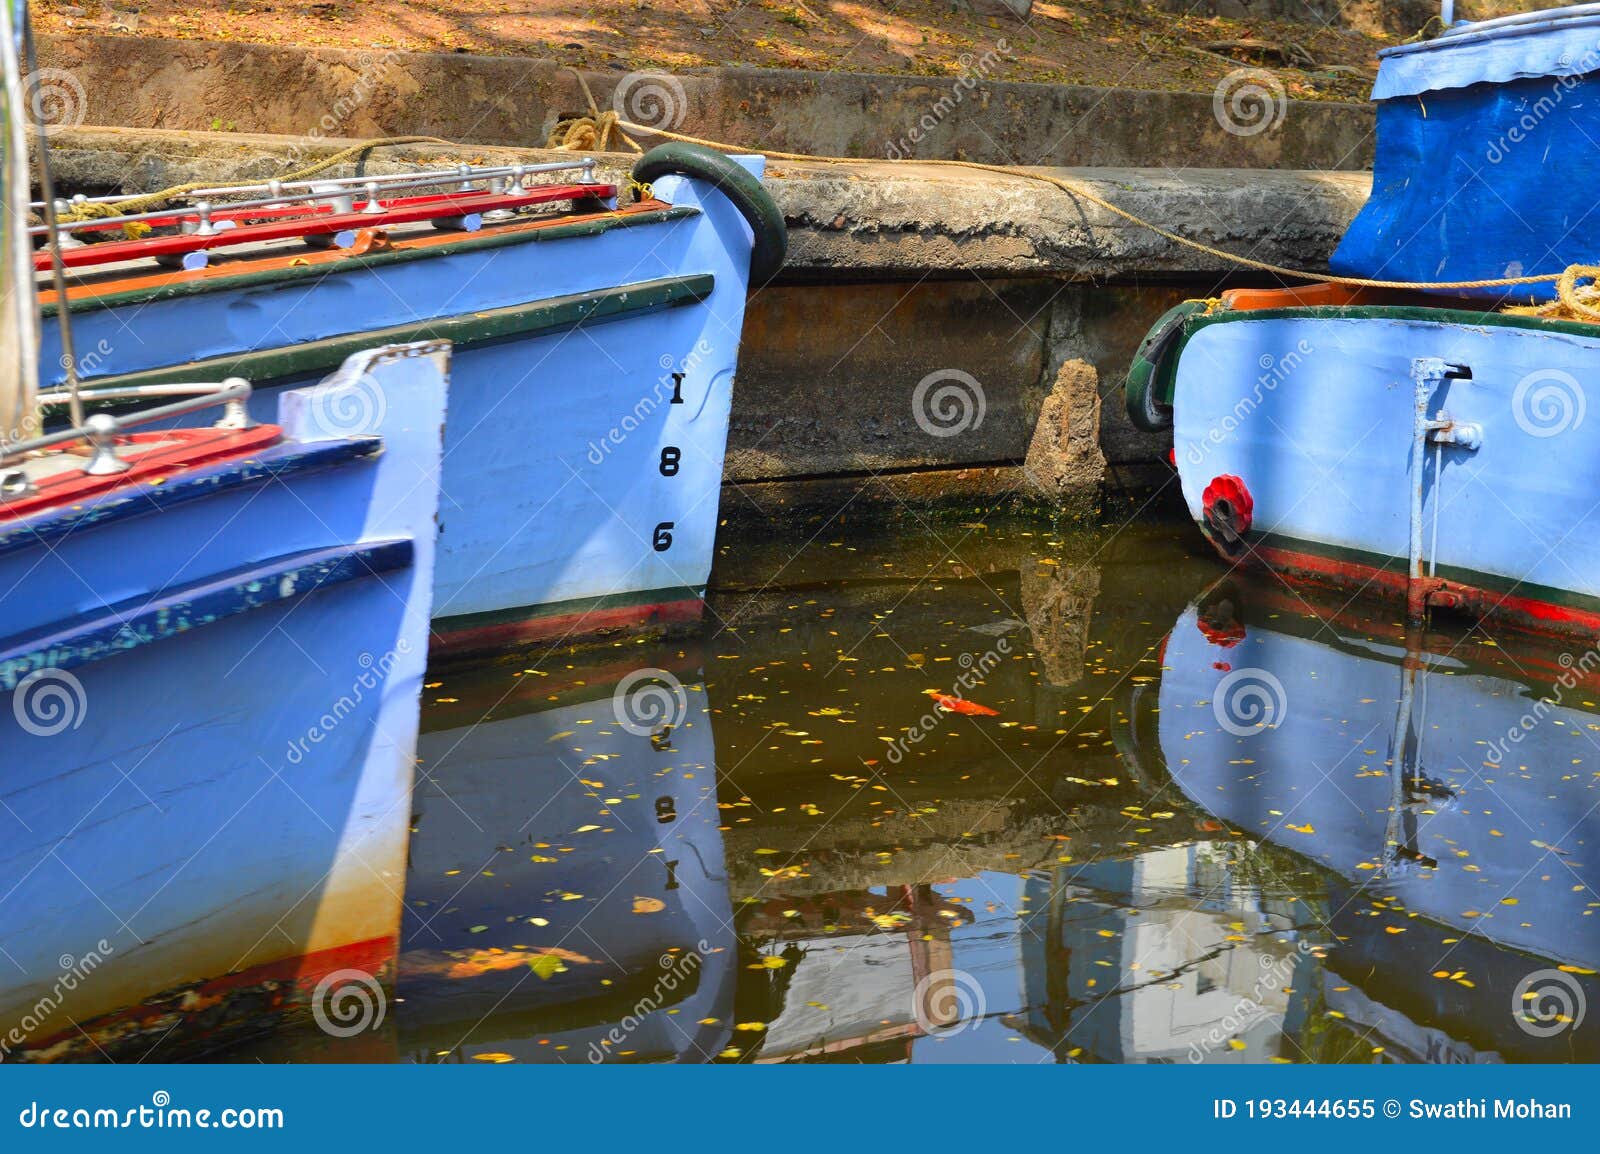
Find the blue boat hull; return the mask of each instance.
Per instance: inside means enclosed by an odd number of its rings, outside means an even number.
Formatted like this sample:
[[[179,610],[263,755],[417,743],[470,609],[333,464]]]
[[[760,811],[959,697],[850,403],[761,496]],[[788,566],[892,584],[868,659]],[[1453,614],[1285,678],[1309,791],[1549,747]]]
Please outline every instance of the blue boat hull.
[[[285,1013],[319,1012],[317,983],[341,971],[378,999],[392,975],[399,922],[421,683],[426,659],[447,349],[416,346],[356,359],[321,390],[283,395],[281,442],[254,453],[0,525],[0,745],[10,753],[0,791],[0,937],[0,1050],[8,1060],[171,1058],[254,1029]],[[348,399],[381,395],[387,410],[368,437],[345,437],[327,421]]]
[[[189,375],[231,371],[252,350],[298,351],[303,357],[351,335],[447,336],[456,342],[445,453],[435,608],[437,641],[459,647],[571,635],[618,621],[697,613],[711,563],[735,368],[748,280],[751,232],[734,206],[706,183],[669,175],[654,184],[672,210],[614,217],[609,224],[508,243],[485,232],[420,259],[351,261],[325,276],[196,291],[89,309],[74,316],[75,340],[91,381],[157,372],[192,361],[210,362]],[[53,367],[59,356],[58,333],[47,319],[41,361]],[[348,414],[352,432],[360,432],[372,406],[355,405]],[[275,388],[259,388],[258,412],[269,411]],[[310,378],[290,374],[270,383],[293,388]]]
[[[1518,985],[1582,1005],[1599,996],[1600,930],[1592,915],[1593,887],[1600,878],[1600,820],[1591,744],[1600,660],[1529,642],[1512,658],[1469,637],[1406,634],[1385,615],[1363,614],[1343,599],[1304,598],[1277,585],[1230,580],[1200,599],[1177,620],[1164,647],[1152,746],[1135,753],[1147,773],[1162,765],[1161,781],[1248,838],[1276,843],[1340,878],[1318,920],[1329,935],[1332,968],[1361,982],[1377,972],[1410,1019],[1438,1026],[1479,1048],[1526,1060],[1596,1060],[1594,1031],[1523,1021]]]
[[[1600,332],[1589,326],[1514,317],[1396,307],[1224,311],[1190,322],[1171,389],[1175,459],[1189,511],[1228,559],[1376,592],[1406,593],[1413,490],[1421,488],[1422,553],[1434,603],[1502,616],[1538,628],[1591,632],[1600,627],[1600,515],[1591,496],[1600,485],[1600,469],[1585,424],[1586,384],[1600,358]],[[1426,398],[1427,411],[1478,430],[1479,445],[1429,444],[1419,470],[1412,460],[1414,402],[1413,361],[1431,357],[1469,369],[1470,379],[1445,380]]]

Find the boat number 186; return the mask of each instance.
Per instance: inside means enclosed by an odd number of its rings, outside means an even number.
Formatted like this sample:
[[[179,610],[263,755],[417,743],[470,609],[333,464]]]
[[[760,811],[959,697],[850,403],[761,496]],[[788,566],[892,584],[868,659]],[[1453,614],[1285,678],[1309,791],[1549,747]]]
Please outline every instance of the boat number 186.
[[[679,473],[681,462],[681,449],[674,445],[668,445],[661,448],[658,470],[663,477],[674,477]],[[652,546],[655,552],[666,552],[672,545],[672,529],[676,526],[674,521],[662,521],[655,527],[652,538]],[[670,404],[683,404],[682,385],[684,377],[683,372],[672,372],[674,390]]]

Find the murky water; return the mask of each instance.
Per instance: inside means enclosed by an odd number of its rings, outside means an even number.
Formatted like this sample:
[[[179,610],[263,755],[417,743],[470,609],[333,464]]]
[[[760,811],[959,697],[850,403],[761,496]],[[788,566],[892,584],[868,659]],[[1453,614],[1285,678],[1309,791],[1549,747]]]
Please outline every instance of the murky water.
[[[1600,655],[1444,625],[1409,643],[1393,608],[1298,596],[1278,582],[1229,579],[1186,524],[1053,534],[1035,522],[988,523],[828,527],[796,555],[793,543],[725,547],[705,633],[687,644],[618,643],[597,653],[438,672],[427,691],[398,995],[380,1029],[341,1041],[312,1030],[274,1037],[233,1056],[269,1060],[528,1061],[1352,1062],[1600,1059],[1600,1031],[1581,1017],[1598,992]]]

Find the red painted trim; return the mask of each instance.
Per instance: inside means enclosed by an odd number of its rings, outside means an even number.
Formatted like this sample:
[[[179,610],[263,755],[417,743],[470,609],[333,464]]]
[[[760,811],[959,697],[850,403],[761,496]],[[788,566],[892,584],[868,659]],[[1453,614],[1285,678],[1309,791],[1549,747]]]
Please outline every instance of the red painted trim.
[[[80,1042],[85,1055],[95,1053],[89,1040],[99,1037],[110,1039],[135,1033],[142,1026],[151,1027],[159,1020],[163,1038],[169,1029],[175,1041],[180,1041],[186,1027],[182,1021],[173,1027],[169,1020],[174,1015],[199,1017],[203,1029],[210,1030],[218,1017],[210,1012],[238,991],[258,991],[269,983],[276,984],[266,1013],[275,1014],[308,1006],[318,983],[330,974],[347,969],[360,971],[387,985],[392,984],[398,953],[398,933],[269,962],[220,977],[152,993],[152,1000],[108,1013],[42,1039],[31,1040],[17,1052],[24,1055],[67,1043],[76,1048]]]
[[[127,458],[131,467],[125,472],[109,476],[88,476],[80,468],[42,479],[35,492],[7,501],[0,498],[0,524],[45,510],[77,503],[124,488],[163,479],[181,471],[249,455],[277,442],[281,437],[280,426],[260,425],[244,430],[193,429],[129,434],[116,439],[119,446],[167,442],[174,442]]]
[[[514,209],[553,201],[615,196],[615,185],[551,185],[509,194],[456,194],[444,204],[433,198],[416,198],[388,203],[380,213],[302,214],[291,219],[243,225],[204,236],[194,234],[163,236],[88,245],[63,250],[60,256],[65,267],[74,268],[310,236],[331,234],[344,229],[371,229],[502,209]],[[33,257],[36,272],[49,269],[51,256],[48,250],[40,250]],[[196,219],[192,213],[174,219]]]
[[[1440,578],[1431,578],[1429,600],[1432,604],[1473,615],[1505,620],[1524,628],[1546,633],[1600,635],[1600,614],[1525,596],[1504,593]],[[1355,587],[1403,601],[1409,588],[1406,573],[1292,550],[1257,545],[1248,554],[1269,568],[1291,576],[1348,590]]]
[[[605,607],[555,615],[539,616],[433,634],[430,653],[435,656],[460,656],[466,653],[531,644],[577,642],[603,631],[635,630],[656,626],[697,623],[702,615],[703,601],[697,597],[667,602],[617,607]]]
[[[1345,602],[1334,608],[1331,603],[1311,606],[1301,597],[1277,583],[1252,584],[1243,598],[1249,605],[1253,619],[1264,610],[1282,616],[1313,617],[1320,622],[1363,636],[1381,638],[1403,650],[1409,641],[1404,622],[1374,615],[1369,607],[1363,611],[1355,602]],[[1496,675],[1520,677],[1535,673],[1553,682],[1569,679],[1569,684],[1600,691],[1600,671],[1591,672],[1574,663],[1570,653],[1535,644],[1518,648],[1511,670],[1499,669]],[[1423,652],[1455,651],[1457,636],[1430,631],[1422,636],[1420,645]],[[1486,661],[1480,652],[1476,651],[1466,659],[1476,664]],[[1310,582],[1297,583],[1304,589]]]

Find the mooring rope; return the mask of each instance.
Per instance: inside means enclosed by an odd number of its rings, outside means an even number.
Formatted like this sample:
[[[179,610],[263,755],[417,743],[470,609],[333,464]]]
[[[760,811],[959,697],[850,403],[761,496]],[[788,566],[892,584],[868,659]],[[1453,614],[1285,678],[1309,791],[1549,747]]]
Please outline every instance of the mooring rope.
[[[1560,273],[1455,281],[1410,281],[1352,277],[1305,271],[1233,253],[1168,230],[1063,177],[1034,169],[961,160],[839,157],[743,146],[629,122],[614,111],[601,111],[583,75],[570,66],[589,105],[590,115],[561,121],[549,147],[572,148],[556,139],[608,139],[613,132],[636,151],[643,150],[626,132],[664,137],[725,152],[758,153],[773,159],[843,165],[911,164],[958,168],[1009,175],[1050,185],[1178,245],[1238,266],[1293,279],[1351,287],[1400,290],[1459,290],[1555,283],[1560,302],[1576,317],[1600,323],[1600,310],[1594,306],[1598,298],[1591,290],[1580,290],[1576,281],[1600,279],[1600,266],[1574,265]]]

